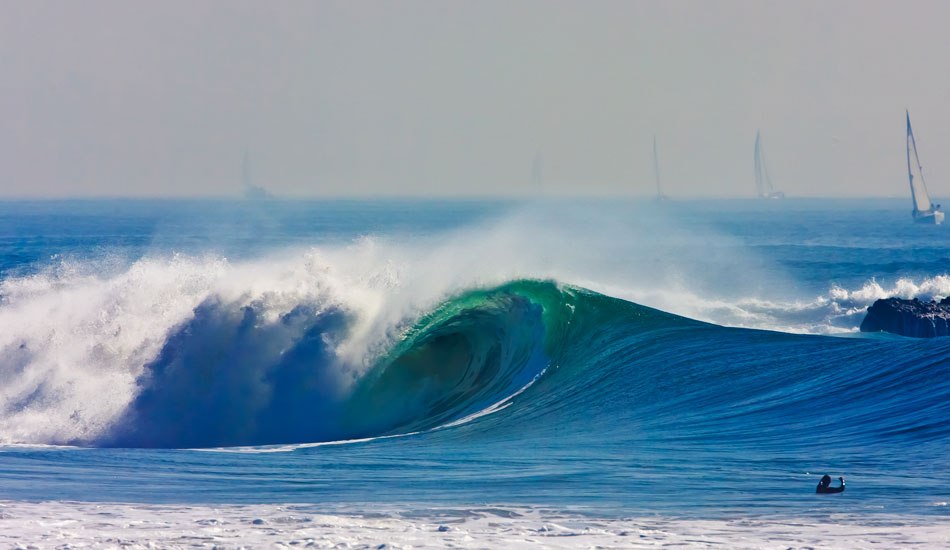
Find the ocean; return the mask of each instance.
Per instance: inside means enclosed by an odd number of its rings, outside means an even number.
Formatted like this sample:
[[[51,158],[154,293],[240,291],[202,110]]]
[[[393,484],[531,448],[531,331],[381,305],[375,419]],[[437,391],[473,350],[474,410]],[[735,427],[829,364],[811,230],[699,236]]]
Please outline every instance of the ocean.
[[[402,546],[569,546],[595,541],[604,548],[665,543],[759,547],[778,544],[840,547],[911,542],[939,548],[950,540],[950,341],[857,332],[866,307],[882,296],[929,299],[950,296],[950,228],[911,224],[910,201],[894,199],[648,201],[551,199],[543,201],[332,201],[92,200],[0,201],[0,543],[59,547],[63,540],[230,544],[232,535],[268,546],[282,536]],[[845,477],[848,489],[840,495],[815,495],[819,476]],[[148,522],[164,521],[168,529],[148,532]],[[592,537],[569,543],[554,536]]]

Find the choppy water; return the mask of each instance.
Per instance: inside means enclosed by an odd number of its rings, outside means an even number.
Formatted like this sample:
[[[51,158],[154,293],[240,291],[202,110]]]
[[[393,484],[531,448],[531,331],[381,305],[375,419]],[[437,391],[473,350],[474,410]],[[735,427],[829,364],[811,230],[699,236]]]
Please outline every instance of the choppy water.
[[[756,515],[828,513],[946,515],[950,491],[950,339],[919,340],[855,333],[866,306],[879,296],[950,296],[950,229],[911,225],[906,201],[814,201],[786,200],[647,203],[328,202],[94,201],[0,202],[0,499],[202,503],[309,502],[342,505],[382,504],[471,506],[492,503],[588,508],[605,514]],[[825,472],[848,479],[848,491],[832,498],[815,498],[814,485]]]

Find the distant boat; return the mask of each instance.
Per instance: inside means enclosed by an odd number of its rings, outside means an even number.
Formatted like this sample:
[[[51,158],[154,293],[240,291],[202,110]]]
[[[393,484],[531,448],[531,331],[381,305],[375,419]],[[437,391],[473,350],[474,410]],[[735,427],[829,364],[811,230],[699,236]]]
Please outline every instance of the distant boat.
[[[249,154],[245,152],[242,163],[242,177],[244,197],[249,200],[262,200],[274,198],[272,194],[264,188],[254,184],[251,176],[250,169]]]
[[[919,159],[909,117],[909,113],[905,110],[907,125],[907,158],[909,182],[914,206],[912,213],[915,223],[940,224],[944,219],[944,213],[938,209],[941,205],[934,205],[930,200]]]
[[[662,193],[661,187],[658,158],[656,138],[654,135],[653,140],[653,163],[657,193],[656,200],[659,201],[665,201],[670,199]]]
[[[756,189],[759,197],[766,199],[783,199],[785,196],[782,191],[776,191],[773,186],[769,175],[765,161],[764,152],[761,143],[760,132],[757,132],[754,149],[754,165]]]

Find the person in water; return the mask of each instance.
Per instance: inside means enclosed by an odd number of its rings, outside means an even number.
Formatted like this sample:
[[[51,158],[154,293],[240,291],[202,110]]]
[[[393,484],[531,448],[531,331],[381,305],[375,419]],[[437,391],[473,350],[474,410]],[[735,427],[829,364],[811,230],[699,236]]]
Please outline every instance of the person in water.
[[[845,491],[845,482],[843,477],[839,477],[840,487],[831,487],[831,477],[827,474],[822,477],[817,486],[816,493],[821,494],[839,493]]]

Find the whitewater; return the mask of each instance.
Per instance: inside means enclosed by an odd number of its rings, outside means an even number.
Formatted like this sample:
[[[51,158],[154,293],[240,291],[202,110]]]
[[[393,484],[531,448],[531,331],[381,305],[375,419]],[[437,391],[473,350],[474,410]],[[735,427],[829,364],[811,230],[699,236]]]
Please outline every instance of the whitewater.
[[[950,245],[945,228],[912,226],[903,201],[723,201],[656,204],[646,201],[441,202],[437,201],[101,201],[0,202],[0,523],[3,543],[52,547],[70,538],[85,544],[237,544],[228,532],[263,545],[284,534],[288,543],[418,546],[570,547],[569,537],[610,548],[652,544],[845,547],[913,542],[938,548],[947,542],[949,343],[857,332],[866,307],[882,297],[937,299],[950,295]],[[848,478],[846,493],[818,499],[813,487],[822,473]]]

